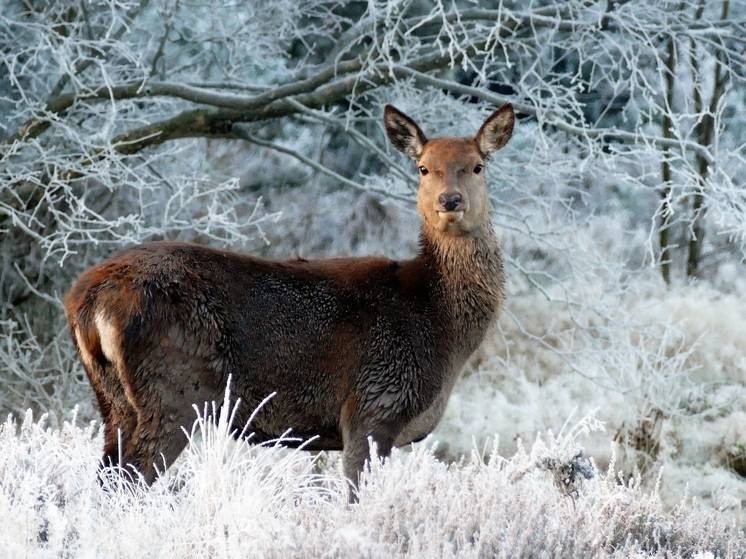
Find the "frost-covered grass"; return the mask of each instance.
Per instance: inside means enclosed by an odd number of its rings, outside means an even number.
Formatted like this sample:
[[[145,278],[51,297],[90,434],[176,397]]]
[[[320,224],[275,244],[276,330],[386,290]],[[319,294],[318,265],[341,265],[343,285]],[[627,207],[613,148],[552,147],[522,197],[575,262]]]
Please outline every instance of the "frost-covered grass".
[[[441,442],[441,457],[453,459],[468,451],[473,438],[481,444],[493,434],[500,435],[502,453],[514,453],[517,439],[531,440],[537,432],[559,428],[569,415],[595,413],[607,430],[591,434],[584,444],[601,469],[606,468],[616,452],[618,470],[627,475],[640,475],[646,488],[658,484],[663,501],[672,506],[686,494],[746,525],[746,299],[742,293],[727,293],[704,285],[669,290],[652,288],[613,300],[616,321],[608,324],[596,318],[594,336],[583,339],[576,334],[577,321],[588,317],[572,315],[565,306],[550,303],[540,296],[521,296],[511,299],[508,309],[522,320],[520,327],[538,337],[534,340],[522,334],[511,318],[504,315],[455,389],[445,415],[435,435]]]
[[[600,426],[588,417],[554,437],[550,432],[506,460],[495,446],[449,465],[437,459],[430,444],[418,444],[410,452],[398,451],[384,464],[376,461],[363,481],[358,505],[347,505],[336,454],[315,456],[301,451],[236,443],[230,436],[229,406],[223,405],[217,424],[198,420],[187,450],[174,467],[149,489],[136,484],[119,485],[112,474],[106,493],[99,486],[95,475],[102,439],[95,425],[82,426],[70,421],[60,429],[50,429],[29,414],[20,424],[9,419],[0,429],[0,554],[7,557],[405,557],[743,557],[746,552],[746,537],[714,511],[702,512],[686,501],[671,509],[665,508],[656,492],[643,489],[637,480],[621,482],[613,464],[602,474],[577,452],[581,441]]]

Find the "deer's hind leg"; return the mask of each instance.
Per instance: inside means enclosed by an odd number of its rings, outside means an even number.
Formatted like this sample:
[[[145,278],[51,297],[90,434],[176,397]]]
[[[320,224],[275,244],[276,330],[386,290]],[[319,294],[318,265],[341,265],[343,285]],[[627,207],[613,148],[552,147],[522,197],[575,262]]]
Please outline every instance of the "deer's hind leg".
[[[104,430],[104,445],[103,454],[99,464],[99,482],[104,484],[103,469],[107,467],[118,467],[120,457],[129,439],[134,432],[137,424],[137,413],[126,393],[125,388],[120,381],[115,363],[110,362],[97,343],[86,343],[85,339],[80,334],[80,330],[76,328],[74,332],[75,339],[83,364],[96,398],[103,422]]]
[[[107,365],[102,368],[102,374],[100,378],[107,379],[97,384],[92,382],[104,423],[104,448],[99,470],[108,467],[119,467],[121,457],[136,429],[137,423],[137,411],[125,394],[124,387],[110,377],[115,373],[110,370],[111,365]]]
[[[168,345],[164,340],[160,345],[144,353],[144,358],[129,377],[132,385],[133,396],[137,410],[137,425],[126,447],[123,462],[131,465],[140,473],[147,484],[152,484],[158,476],[176,460],[189,442],[184,431],[189,432],[197,417],[193,406],[203,407],[204,402],[219,400],[221,394],[217,375],[204,359]]]
[[[146,484],[151,485],[157,478],[159,473],[163,473],[176,460],[187,444],[188,440],[184,430],[189,431],[195,417],[191,405],[185,402],[174,402],[173,396],[167,396],[154,390],[152,394],[141,395],[138,403],[145,406],[141,415],[134,433],[126,447],[122,460],[141,474]]]

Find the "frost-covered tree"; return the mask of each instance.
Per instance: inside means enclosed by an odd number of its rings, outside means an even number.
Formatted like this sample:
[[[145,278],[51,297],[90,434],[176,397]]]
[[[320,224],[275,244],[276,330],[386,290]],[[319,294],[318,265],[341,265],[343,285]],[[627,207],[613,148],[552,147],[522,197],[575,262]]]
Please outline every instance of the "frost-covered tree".
[[[647,311],[645,304],[692,277],[737,293],[746,230],[745,161],[746,4],[742,1],[571,0],[467,2],[288,0],[236,3],[175,0],[0,0],[0,341],[0,410],[21,412],[31,405],[59,417],[75,403],[88,401],[85,381],[64,327],[59,300],[77,272],[123,245],[162,238],[182,239],[282,256],[377,252],[402,255],[413,250],[413,168],[383,142],[381,107],[390,101],[442,134],[472,131],[497,104],[512,101],[520,119],[513,142],[489,167],[493,206],[509,262],[510,301],[487,354],[474,366],[544,378],[544,371],[568,371],[625,408],[616,437],[636,450],[641,469],[660,453],[661,424],[700,409],[733,409],[731,401],[704,402],[720,383],[731,386],[744,364],[720,345],[713,356],[692,346],[692,330],[678,328],[670,316]]]

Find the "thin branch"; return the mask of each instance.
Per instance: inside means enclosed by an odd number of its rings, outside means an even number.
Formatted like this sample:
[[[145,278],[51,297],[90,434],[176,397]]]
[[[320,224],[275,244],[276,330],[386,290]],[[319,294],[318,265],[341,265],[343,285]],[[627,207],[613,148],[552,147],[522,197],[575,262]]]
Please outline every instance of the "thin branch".
[[[14,267],[17,273],[26,285],[30,292],[47,302],[60,309],[64,309],[62,302],[57,298],[51,296],[38,290],[30,281],[23,272],[19,266],[17,262],[14,262]]]
[[[278,144],[256,138],[243,126],[234,124],[233,129],[234,136],[245,141],[289,155],[293,157],[317,171],[330,177],[347,186],[364,193],[376,193],[388,198],[397,200],[412,204],[413,200],[409,197],[400,195],[378,188],[362,185],[337,173],[325,166],[291,149]]]
[[[365,136],[353,128],[342,123],[321,111],[310,109],[299,103],[295,99],[291,98],[287,100],[296,107],[301,112],[309,115],[314,119],[323,122],[348,134],[361,146],[373,152],[389,167],[395,170],[399,175],[406,182],[412,186],[417,186],[418,182],[409,172],[388,156],[386,152]]]
[[[125,23],[118,28],[111,36],[111,42],[112,44],[119,40],[125,32],[129,29],[128,24],[132,22],[149,4],[151,0],[140,0],[139,4],[125,13],[124,19]],[[97,58],[100,60],[106,51],[101,49],[95,57],[86,59],[78,64],[74,65],[72,72],[73,75],[79,75],[86,71],[94,62]],[[52,88],[49,95],[50,100],[59,96],[69,82],[70,74],[63,74]],[[86,6],[84,1],[81,6]]]
[[[635,144],[642,141],[660,148],[671,147],[689,150],[698,154],[710,162],[714,158],[706,147],[690,141],[669,139],[661,137],[624,131],[613,128],[586,128],[565,122],[550,112],[543,114],[534,106],[515,101],[511,97],[494,93],[486,90],[460,84],[452,81],[440,79],[409,68],[400,66],[396,68],[396,72],[413,77],[416,81],[462,94],[476,97],[489,102],[496,106],[509,102],[521,113],[539,118],[544,123],[571,134],[592,139],[601,139],[614,140],[624,143]]]

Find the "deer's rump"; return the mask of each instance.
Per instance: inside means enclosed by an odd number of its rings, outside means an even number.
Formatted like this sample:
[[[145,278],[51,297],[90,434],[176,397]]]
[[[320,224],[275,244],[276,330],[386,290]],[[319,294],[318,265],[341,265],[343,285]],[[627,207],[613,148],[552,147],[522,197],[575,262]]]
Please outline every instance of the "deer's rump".
[[[347,259],[323,262],[273,262],[187,244],[151,243],[126,250],[84,273],[67,296],[66,304],[71,326],[96,392],[106,392],[103,398],[119,398],[139,412],[157,407],[176,422],[189,425],[195,416],[191,404],[221,400],[229,375],[232,379],[232,394],[242,400],[236,422],[239,429],[261,401],[274,392],[249,429],[257,442],[278,437],[290,427],[299,438],[318,436],[312,448],[340,449],[342,440],[338,428],[341,408],[352,393],[358,393],[359,405],[395,407],[401,403],[391,398],[409,398],[406,372],[413,380],[432,359],[432,350],[417,350],[417,339],[432,343],[423,311],[427,311],[410,275],[403,277],[397,263],[382,259]],[[426,387],[412,385],[411,390],[426,391]],[[392,368],[398,371],[397,378],[390,378]]]

